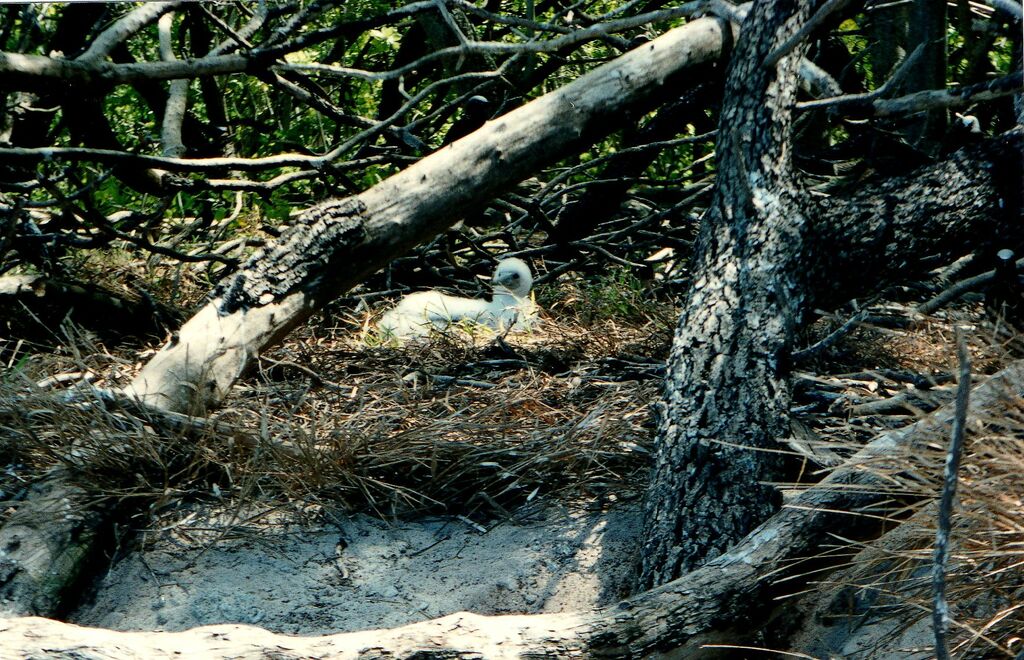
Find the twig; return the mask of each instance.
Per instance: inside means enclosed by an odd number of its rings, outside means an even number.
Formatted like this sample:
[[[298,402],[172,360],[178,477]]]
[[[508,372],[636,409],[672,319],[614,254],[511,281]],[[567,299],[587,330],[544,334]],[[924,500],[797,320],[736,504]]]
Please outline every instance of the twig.
[[[848,408],[847,415],[858,417],[873,415],[899,415],[923,411],[928,412],[947,402],[949,397],[943,397],[943,389],[937,388],[925,392],[914,390],[905,391],[888,398],[853,405]]]
[[[995,276],[995,270],[991,270],[955,283],[929,300],[918,306],[916,311],[923,314],[930,314],[967,293],[977,289],[990,282]],[[1017,270],[1024,268],[1024,258],[1017,260],[1015,266]]]
[[[949,656],[946,636],[950,620],[946,595],[945,572],[948,550],[953,503],[957,486],[957,475],[961,459],[967,410],[969,402],[971,375],[971,366],[963,329],[957,326],[956,337],[960,372],[950,445],[947,454],[944,472],[944,481],[940,502],[933,564],[932,579],[934,595],[933,624],[935,639],[936,660],[947,660]]]
[[[831,346],[844,337],[862,322],[868,316],[868,309],[864,309],[851,317],[838,328],[824,338],[808,347],[793,352],[791,357],[794,363],[805,361],[816,356]]]
[[[992,100],[1020,92],[1024,83],[1024,76],[1018,71],[1011,74],[985,82],[972,85],[922,91],[891,99],[880,99],[882,88],[866,94],[855,94],[825,99],[819,99],[797,103],[796,108],[802,111],[818,108],[829,107],[834,110],[844,108],[850,115],[883,117],[914,113],[936,108],[959,108],[978,102]]]
[[[273,365],[293,369],[306,375],[319,385],[335,391],[349,391],[350,388],[344,387],[323,377],[312,369],[291,361],[274,359],[264,356],[260,356],[258,360],[268,362]]]
[[[99,375],[90,371],[78,371],[58,374],[44,378],[36,383],[37,388],[45,390],[70,383],[75,383],[83,381],[87,383],[91,383],[100,377]]]
[[[831,14],[842,9],[850,0],[828,0],[813,16],[812,15],[800,29],[765,58],[763,66],[770,69],[776,65],[780,59],[789,53],[812,32],[820,26]]]
[[[493,383],[486,382],[472,379],[467,379],[444,375],[437,375],[427,374],[428,378],[435,383],[443,386],[458,385],[466,387],[473,387],[487,389],[491,389],[497,386]]]

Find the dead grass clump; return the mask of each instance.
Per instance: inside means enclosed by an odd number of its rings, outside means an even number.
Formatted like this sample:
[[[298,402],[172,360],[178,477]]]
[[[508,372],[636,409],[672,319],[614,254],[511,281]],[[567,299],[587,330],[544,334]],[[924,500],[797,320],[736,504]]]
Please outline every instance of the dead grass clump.
[[[266,362],[264,376],[245,393],[251,403],[233,412],[250,424],[256,400],[272,436],[298,452],[274,458],[277,474],[257,476],[262,484],[273,482],[292,498],[369,506],[381,514],[428,511],[496,513],[539,495],[625,496],[639,491],[645,484],[651,424],[649,405],[657,396],[657,382],[634,378],[620,382],[604,374],[598,356],[653,348],[658,341],[649,326],[623,327],[610,322],[597,329],[546,326],[543,331],[509,340],[483,343],[455,335],[390,349],[361,347],[352,336],[317,337],[315,331],[279,350]],[[327,385],[314,392],[296,387],[295,377],[308,386]]]
[[[1002,409],[968,422],[968,442],[959,476],[958,500],[951,537],[951,550],[947,571],[947,596],[951,609],[950,652],[965,658],[1014,657],[1022,651],[1020,632],[1024,625],[1024,398],[1006,397]],[[866,467],[878,473],[888,485],[885,492],[891,495],[888,507],[869,512],[889,517],[897,526],[874,542],[837,545],[831,552],[836,555],[849,554],[850,567],[820,584],[817,598],[827,597],[830,603],[820,608],[817,616],[833,626],[877,626],[877,632],[864,636],[870,647],[860,649],[869,656],[908,652],[909,646],[930,647],[932,596],[931,569],[937,517],[936,498],[941,489],[948,433],[941,429],[906,453]]]
[[[575,407],[549,405],[554,398],[567,399],[554,379],[540,376],[522,384],[502,383],[495,391],[477,392],[455,385],[439,397],[379,402],[378,414],[329,415],[283,426],[277,436],[300,451],[295,456],[278,455],[273,464],[282,471],[273,480],[293,498],[368,506],[383,516],[425,511],[457,513],[483,512],[492,515],[542,494],[573,495],[632,494],[643,484],[647,462],[646,437],[647,405],[652,387],[622,387],[594,396],[584,412]]]
[[[76,396],[40,389],[25,375],[0,384],[0,448],[26,483],[56,466],[95,499],[137,504],[158,516],[181,501],[215,499],[221,504],[249,506],[254,502],[374,511],[383,516],[428,512],[492,515],[542,496],[629,497],[644,488],[652,423],[648,406],[656,397],[656,381],[614,378],[601,364],[597,356],[656,348],[660,340],[650,327],[628,327],[609,321],[597,329],[563,327],[556,336],[531,336],[481,343],[454,336],[399,349],[369,348],[350,333],[324,337],[314,327],[261,363],[261,372],[241,384],[230,406],[213,419],[182,423],[102,403],[84,386]],[[107,387],[124,379],[125,359],[92,361],[93,387]]]
[[[8,460],[2,489],[15,500],[21,491],[48,473],[59,470],[72,485],[80,487],[93,502],[114,501],[128,513],[135,505],[154,511],[208,487],[224,478],[223,465],[231,460],[226,454],[231,447],[216,447],[213,434],[175,433],[160,426],[159,421],[111,408],[100,400],[85,394],[72,402],[66,394],[24,387],[18,388],[0,387],[0,451]]]

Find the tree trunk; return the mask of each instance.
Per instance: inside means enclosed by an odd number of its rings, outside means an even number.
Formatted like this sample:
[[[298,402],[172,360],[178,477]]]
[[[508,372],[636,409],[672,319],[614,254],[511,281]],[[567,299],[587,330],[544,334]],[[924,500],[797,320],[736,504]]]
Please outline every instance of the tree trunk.
[[[584,657],[649,658],[671,653],[672,657],[734,657],[729,649],[721,653],[704,645],[717,643],[743,644],[757,628],[751,618],[763,613],[784,590],[799,591],[801,583],[784,581],[798,571],[806,574],[807,564],[792,560],[813,554],[840,527],[853,537],[878,523],[873,516],[851,516],[842,512],[868,510],[889,497],[884,476],[864,465],[906,464],[906,457],[947,432],[954,413],[952,404],[907,427],[880,435],[823,481],[796,496],[792,502],[734,548],[681,579],[594,612],[489,617],[465,612],[393,629],[356,632],[317,637],[293,637],[243,625],[208,626],[178,633],[151,632],[135,633],[91,629],[34,617],[0,619],[0,656],[62,658],[107,657],[147,659],[192,657],[275,658],[575,658]],[[1024,395],[1024,362],[1017,361],[973,390],[968,414],[980,417],[1002,405],[1004,398]]]
[[[919,46],[923,47],[920,59],[902,89],[906,93],[928,90],[942,90],[946,88],[947,47],[947,3],[931,0],[913,0],[908,23],[908,52],[912,52]],[[943,107],[923,112],[918,121],[913,124],[907,132],[910,142],[930,156],[937,155],[947,128],[947,112]]]
[[[705,18],[691,22],[591,72],[572,83],[498,119],[354,198],[325,202],[306,211],[274,245],[257,253],[238,274],[216,290],[213,297],[144,368],[127,390],[152,405],[175,411],[198,411],[217,404],[258,353],[281,338],[325,302],[423,240],[439,233],[474,208],[543,166],[569,154],[614,129],[627,110],[637,110],[661,88],[678,83],[677,75],[693,66],[720,57],[731,34],[723,20]]]
[[[790,161],[791,110],[795,97],[799,49],[782,58],[774,71],[764,68],[765,57],[797,31],[814,9],[814,3],[761,2],[750,11],[729,72],[717,144],[719,168],[716,195],[702,225],[695,256],[693,281],[673,341],[660,413],[652,481],[645,498],[645,521],[639,588],[651,588],[675,578],[723,552],[769,516],[779,505],[772,483],[786,478],[778,441],[789,436],[788,358],[794,332],[812,304],[834,304],[879,287],[889,278],[913,276],[932,255],[954,256],[1007,230],[1004,221],[1020,237],[1019,150],[1023,141],[1019,132],[972,152],[962,152],[909,178],[878,183],[840,199],[816,199],[802,189]]]
[[[776,490],[766,483],[783,477],[783,465],[778,454],[758,450],[775,448],[775,441],[788,435],[789,395],[784,361],[806,293],[800,270],[807,256],[803,239],[809,224],[802,195],[791,171],[789,143],[802,49],[798,47],[770,70],[762,62],[796,32],[809,17],[817,3],[755,2],[747,17],[728,72],[717,141],[718,169],[716,193],[704,219],[692,263],[694,276],[674,338],[659,415],[652,480],[644,501],[645,518],[639,586],[646,589],[665,583],[726,550],[774,512],[779,504]]]

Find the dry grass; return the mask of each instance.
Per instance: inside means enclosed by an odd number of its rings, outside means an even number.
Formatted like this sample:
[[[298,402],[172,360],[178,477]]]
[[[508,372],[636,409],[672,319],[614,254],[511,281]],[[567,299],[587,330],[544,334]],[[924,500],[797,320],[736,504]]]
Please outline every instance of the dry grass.
[[[54,466],[64,466],[75,482],[97,498],[139,503],[150,514],[173,510],[179,500],[211,497],[230,501],[372,510],[383,516],[440,511],[491,516],[538,496],[631,497],[642,490],[646,476],[651,430],[650,404],[658,394],[655,380],[612,380],[603,374],[600,359],[611,354],[662,359],[669,335],[666,328],[649,323],[627,327],[609,321],[587,328],[566,323],[501,342],[481,341],[458,335],[400,348],[369,348],[351,331],[310,326],[259,364],[259,372],[241,384],[227,407],[215,416],[222,429],[172,433],[159,421],[83,402],[68,406],[61,391],[43,391],[32,383],[46,372],[88,370],[100,375],[93,385],[110,388],[124,383],[141,361],[99,352],[27,361],[0,386],[0,408],[9,410],[0,423],[0,450],[13,466],[5,490],[17,491],[17,479],[28,481]]]
[[[210,500],[251,513],[253,503],[309,509],[369,509],[383,516],[442,511],[486,518],[542,497],[624,498],[644,492],[653,429],[650,408],[660,388],[642,363],[665,359],[675,310],[653,305],[627,318],[564,309],[532,333],[499,340],[455,334],[399,348],[370,346],[361,332],[365,317],[310,324],[259,363],[257,372],[240,384],[216,419],[233,430],[169,432],[158,422],[98,406],[68,405],[61,390],[41,390],[34,381],[64,371],[92,371],[100,388],[124,385],[147,356],[112,352],[75,333],[60,354],[13,358],[0,386],[0,454],[9,467],[0,484],[8,500],[40,473],[60,465],[96,498],[129,504],[143,527],[179,516],[181,502]],[[959,655],[1019,652],[1018,631],[1024,629],[1024,402],[1013,401],[989,420],[975,421],[963,469],[949,592],[958,626]],[[874,594],[876,611],[913,621],[907,612],[926,617],[930,595],[926,570],[934,534],[930,506],[939,486],[945,438],[935,437],[927,450],[903,457],[889,471],[891,500],[873,514],[888,517],[897,530],[868,545],[844,544],[831,552],[848,555],[853,567],[819,586],[816,599],[834,598],[837,591]],[[914,331],[861,330],[811,367],[822,377],[855,370],[899,369],[930,373],[952,369],[952,321],[936,320]],[[913,415],[852,417],[834,404],[799,416],[823,444],[846,456],[884,428],[913,421]],[[977,364],[990,373],[1007,357],[1006,345],[978,334],[972,346]],[[873,396],[895,393],[900,384],[886,383]],[[843,396],[867,395],[854,380]],[[808,469],[804,477],[813,482],[824,473]],[[585,291],[564,299],[586,300]]]
[[[959,485],[947,577],[947,596],[951,606],[950,652],[956,657],[1014,657],[1022,651],[1021,632],[1024,628],[1024,398],[1007,396],[996,410],[989,410],[984,418],[969,418],[966,449],[959,475]],[[931,645],[932,560],[937,520],[936,500],[941,489],[949,430],[941,429],[932,436],[919,438],[909,450],[863,466],[881,478],[884,503],[864,514],[886,518],[891,531],[870,542],[853,542],[837,536],[839,542],[821,555],[844,561],[847,568],[816,584],[816,588],[805,600],[818,609],[817,617],[833,624],[852,625],[854,629],[873,621],[900,622],[873,640],[874,650],[861,650],[873,657],[892,656],[904,632],[917,625],[918,647]],[[929,657],[928,653],[901,648],[906,657]]]

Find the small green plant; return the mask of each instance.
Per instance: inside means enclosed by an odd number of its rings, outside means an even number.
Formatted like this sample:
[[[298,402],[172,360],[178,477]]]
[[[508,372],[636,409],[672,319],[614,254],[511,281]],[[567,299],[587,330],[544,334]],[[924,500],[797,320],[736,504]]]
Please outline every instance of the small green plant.
[[[644,282],[631,270],[624,268],[614,268],[598,276],[593,282],[584,284],[581,288],[580,312],[582,316],[594,321],[609,319],[638,319],[647,316],[646,312],[650,306],[645,294],[646,288]]]

